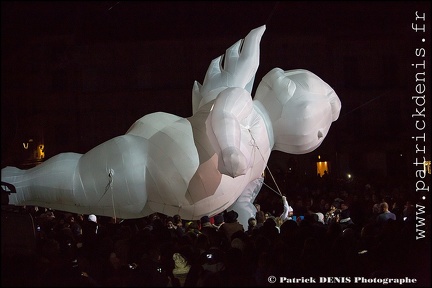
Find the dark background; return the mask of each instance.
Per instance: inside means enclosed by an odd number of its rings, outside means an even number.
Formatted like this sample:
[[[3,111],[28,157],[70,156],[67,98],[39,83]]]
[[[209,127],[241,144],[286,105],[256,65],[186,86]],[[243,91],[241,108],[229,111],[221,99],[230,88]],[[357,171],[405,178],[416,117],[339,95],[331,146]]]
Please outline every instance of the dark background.
[[[194,80],[202,83],[211,60],[224,53],[227,48],[246,35],[252,29],[265,24],[267,28],[262,39],[260,67],[255,79],[255,88],[264,74],[276,66],[285,70],[301,68],[312,70],[334,88],[342,102],[341,116],[333,125],[328,136],[321,147],[306,155],[287,155],[274,152],[269,164],[277,178],[286,182],[290,175],[316,175],[315,164],[318,155],[332,163],[331,174],[342,177],[348,172],[367,182],[374,182],[380,185],[399,184],[413,189],[415,143],[411,137],[417,135],[412,117],[415,107],[411,97],[415,92],[415,71],[410,64],[425,60],[430,63],[430,33],[415,32],[411,27],[416,11],[426,14],[427,22],[417,22],[430,28],[430,1],[376,1],[372,2],[316,1],[187,2],[149,1],[74,1],[68,2],[2,1],[1,31],[2,45],[1,145],[2,167],[9,165],[28,167],[35,165],[34,149],[39,143],[44,143],[45,159],[67,151],[83,153],[109,139],[125,133],[135,120],[151,112],[162,111],[186,117],[192,116],[191,93]],[[424,47],[427,52],[427,58],[416,57],[414,49]],[[427,64],[426,77],[430,89],[430,68]],[[430,110],[427,110],[427,122],[430,126]],[[23,143],[29,143],[29,149],[23,150]],[[289,190],[290,183],[285,183],[284,189]],[[426,146],[430,147],[429,133]],[[426,158],[430,160],[430,149]]]

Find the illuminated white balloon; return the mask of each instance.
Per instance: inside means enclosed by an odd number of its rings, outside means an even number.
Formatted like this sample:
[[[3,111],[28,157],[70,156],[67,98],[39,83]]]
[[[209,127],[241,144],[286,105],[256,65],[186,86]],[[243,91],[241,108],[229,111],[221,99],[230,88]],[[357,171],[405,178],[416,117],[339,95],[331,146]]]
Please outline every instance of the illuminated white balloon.
[[[15,185],[16,193],[10,193],[9,203],[15,205],[33,205],[77,213],[116,217],[126,219],[143,217],[157,212],[171,216],[179,213],[184,219],[195,220],[207,215],[212,216],[227,209],[238,211],[240,223],[247,227],[247,219],[255,215],[256,209],[252,204],[263,183],[263,174],[272,150],[279,150],[287,153],[300,154],[311,152],[320,145],[327,134],[332,122],[338,118],[341,107],[340,100],[331,87],[313,73],[305,70],[294,70],[284,71],[276,67],[264,76],[253,100],[250,93],[259,63],[259,44],[266,27],[262,26],[251,31],[244,40],[240,40],[227,50],[224,57],[218,57],[211,62],[202,85],[195,81],[193,88],[193,116],[185,118],[162,112],[151,113],[137,120],[124,135],[113,138],[97,146],[84,154],[62,153],[52,157],[36,167],[26,170],[10,167],[2,169],[1,181]]]

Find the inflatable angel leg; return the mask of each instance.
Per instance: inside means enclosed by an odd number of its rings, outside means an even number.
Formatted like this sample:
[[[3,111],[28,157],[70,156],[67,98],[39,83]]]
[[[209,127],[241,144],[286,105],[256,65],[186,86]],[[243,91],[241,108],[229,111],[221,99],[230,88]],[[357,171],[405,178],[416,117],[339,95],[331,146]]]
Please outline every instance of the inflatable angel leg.
[[[94,148],[85,154],[69,153],[63,153],[56,155],[39,165],[24,171],[14,167],[7,167],[1,170],[1,181],[15,185],[16,193],[9,194],[9,204],[16,205],[31,205],[84,214],[93,214],[124,218],[135,218],[142,212],[147,200],[145,177],[146,154],[147,140],[136,135],[123,135],[107,141]]]
[[[75,153],[65,153],[54,156],[36,167],[27,170],[23,170],[9,166],[1,170],[1,181],[15,185],[16,192],[9,195],[9,204],[21,206],[22,205],[35,205],[47,207],[51,207],[51,205],[45,206],[48,203],[52,203],[56,199],[63,198],[65,202],[69,197],[66,192],[60,197],[61,191],[67,191],[73,186],[73,176],[77,166],[78,162],[82,155]],[[34,188],[36,187],[44,187],[43,191]]]

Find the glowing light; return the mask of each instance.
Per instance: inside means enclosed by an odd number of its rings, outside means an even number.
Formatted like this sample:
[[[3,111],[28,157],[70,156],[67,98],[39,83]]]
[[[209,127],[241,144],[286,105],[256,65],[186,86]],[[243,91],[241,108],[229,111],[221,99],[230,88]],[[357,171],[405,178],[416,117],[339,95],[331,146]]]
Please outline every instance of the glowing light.
[[[424,173],[432,174],[431,173],[431,162],[430,160],[428,161],[424,161]]]
[[[323,176],[325,173],[326,170],[328,174],[330,172],[329,167],[329,163],[326,161],[320,161],[316,163],[317,167],[317,174],[319,174],[319,176]],[[319,155],[318,157],[320,157]]]

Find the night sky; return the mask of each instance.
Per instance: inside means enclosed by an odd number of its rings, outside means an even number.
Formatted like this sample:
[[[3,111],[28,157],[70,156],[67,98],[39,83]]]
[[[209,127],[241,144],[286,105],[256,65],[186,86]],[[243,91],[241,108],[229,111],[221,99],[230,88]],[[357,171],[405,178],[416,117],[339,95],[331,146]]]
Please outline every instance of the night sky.
[[[416,47],[424,47],[430,51],[430,33],[425,34],[427,42],[422,44],[420,32],[416,33],[411,27],[417,10],[427,14],[426,26],[430,28],[430,3],[426,1],[345,2],[341,1],[253,1],[249,2],[211,1],[174,2],[162,1],[62,1],[52,2],[24,1],[2,1],[1,31],[2,35],[2,166],[23,161],[20,145],[30,138],[43,138],[48,158],[58,153],[70,151],[82,153],[107,140],[124,133],[135,120],[151,112],[162,111],[186,117],[191,115],[191,91],[194,80],[202,82],[209,63],[252,29],[265,24],[267,28],[261,42],[261,63],[255,79],[255,88],[264,74],[274,67],[289,69],[305,68],[317,74],[334,88],[342,102],[341,118],[332,126],[327,139],[316,153],[335,149],[340,151],[393,144],[386,140],[407,142],[401,149],[415,150],[411,144],[413,103],[409,99],[414,90],[414,73],[410,64],[418,60],[414,53]],[[152,70],[140,74],[137,69],[151,64]],[[381,111],[390,120],[379,124]],[[65,76],[56,78],[56,71],[65,71]],[[150,44],[160,48],[146,50]],[[92,51],[101,47],[100,55]],[[58,88],[53,79],[61,80]],[[426,70],[430,82],[430,66]],[[96,77],[94,83],[87,76]],[[364,120],[369,113],[372,120]]]

